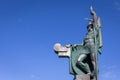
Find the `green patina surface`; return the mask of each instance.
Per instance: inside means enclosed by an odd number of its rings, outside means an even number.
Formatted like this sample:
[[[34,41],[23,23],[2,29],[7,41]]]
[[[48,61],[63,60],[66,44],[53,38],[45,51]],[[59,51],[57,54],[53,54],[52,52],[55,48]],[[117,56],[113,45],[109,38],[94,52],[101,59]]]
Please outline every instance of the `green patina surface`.
[[[76,66],[76,61],[77,63],[78,57],[81,55],[79,54],[84,54],[88,55],[90,53],[89,49],[85,46],[83,45],[79,45],[79,44],[75,46],[72,46],[71,49],[70,62],[70,74],[77,75],[84,74],[85,72],[80,69]],[[101,38],[100,33],[100,27],[98,24],[95,28],[94,26],[95,30],[96,33],[97,31],[97,36],[96,34],[94,38],[96,39],[95,42],[94,48],[96,49],[93,49],[96,55],[96,68],[98,72],[97,59],[98,52],[99,53],[101,53],[101,48],[100,44],[101,46],[100,40],[100,36]],[[92,66],[91,67],[90,62],[91,62],[89,58],[87,58],[86,62],[85,60],[85,65],[86,63],[89,67],[90,70]],[[91,36],[90,34],[89,36]]]
[[[85,47],[82,45],[78,45],[74,47],[71,47],[71,51],[70,62],[70,74],[76,75],[77,74],[83,74],[84,72],[76,66],[76,63],[78,58],[81,53],[87,54],[88,52],[89,54],[89,50]],[[86,61],[86,63],[87,63],[87,62]]]

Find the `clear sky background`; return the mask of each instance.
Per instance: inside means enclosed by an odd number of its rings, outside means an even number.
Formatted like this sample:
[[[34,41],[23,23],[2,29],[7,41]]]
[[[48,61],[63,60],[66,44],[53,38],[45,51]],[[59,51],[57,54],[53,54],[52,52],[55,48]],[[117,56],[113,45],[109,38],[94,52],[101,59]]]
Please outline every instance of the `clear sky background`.
[[[91,18],[89,9],[91,5],[95,8],[94,9],[99,17],[101,18],[102,22],[103,45],[103,48],[102,55],[99,55],[99,80],[119,80],[120,70],[120,42],[119,44],[120,38],[120,0],[0,0],[0,80],[73,80],[74,76],[69,74],[69,59],[65,58],[58,58],[58,55],[54,53],[53,47],[55,43],[61,43],[62,45],[71,44],[81,43],[87,31],[86,28],[88,21],[84,20],[85,17],[89,18],[90,16]]]

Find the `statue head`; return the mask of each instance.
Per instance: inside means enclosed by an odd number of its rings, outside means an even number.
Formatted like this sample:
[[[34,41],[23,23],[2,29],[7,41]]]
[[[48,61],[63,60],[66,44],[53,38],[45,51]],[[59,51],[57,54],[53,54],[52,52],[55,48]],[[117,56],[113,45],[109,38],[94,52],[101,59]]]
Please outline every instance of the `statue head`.
[[[87,26],[87,30],[89,31],[93,30],[93,24],[91,23],[90,22]]]

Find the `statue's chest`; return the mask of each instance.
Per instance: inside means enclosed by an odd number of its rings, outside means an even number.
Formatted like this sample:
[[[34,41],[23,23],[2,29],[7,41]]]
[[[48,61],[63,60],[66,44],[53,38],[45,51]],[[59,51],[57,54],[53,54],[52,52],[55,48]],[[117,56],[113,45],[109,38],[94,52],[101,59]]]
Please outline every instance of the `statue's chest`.
[[[92,32],[88,32],[85,37],[85,39],[93,39],[94,37],[94,33]]]

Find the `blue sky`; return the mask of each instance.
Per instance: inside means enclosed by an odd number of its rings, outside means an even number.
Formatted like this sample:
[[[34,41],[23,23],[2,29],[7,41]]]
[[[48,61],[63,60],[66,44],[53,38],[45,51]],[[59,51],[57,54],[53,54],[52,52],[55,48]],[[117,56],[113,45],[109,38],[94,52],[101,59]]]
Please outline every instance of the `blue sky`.
[[[87,17],[91,17],[89,13],[89,9],[91,5],[95,8],[94,9],[99,17],[101,18],[102,22],[103,45],[103,48],[102,55],[99,55],[99,79],[102,80],[118,80],[118,78],[120,74],[120,61],[119,63],[120,57],[119,50],[120,50],[119,46],[120,36],[120,25],[119,27],[120,19],[120,0],[0,0],[0,80],[73,80],[73,76],[69,74],[69,59],[65,58],[58,58],[57,54],[54,53],[53,48],[54,44],[58,42],[62,44],[62,45],[71,44],[81,43],[87,31],[85,26],[89,23],[83,19]]]

